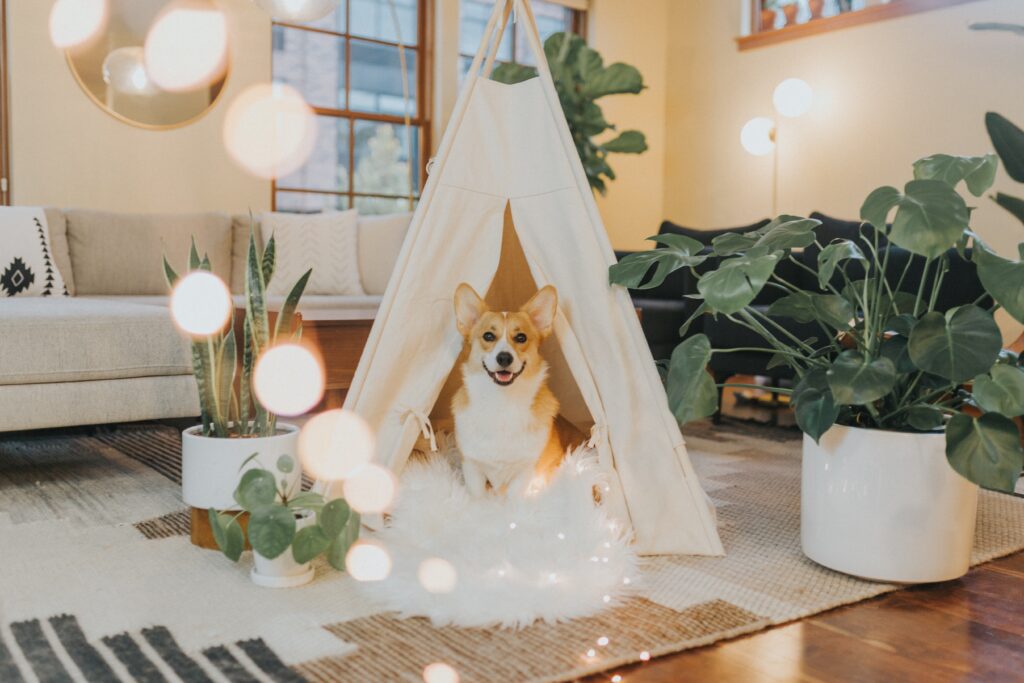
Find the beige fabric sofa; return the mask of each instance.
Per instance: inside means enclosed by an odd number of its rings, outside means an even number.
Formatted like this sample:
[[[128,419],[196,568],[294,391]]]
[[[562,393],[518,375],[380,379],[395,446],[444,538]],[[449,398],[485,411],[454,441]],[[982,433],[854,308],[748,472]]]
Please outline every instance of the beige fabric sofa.
[[[201,252],[209,253],[212,269],[227,282],[241,305],[249,231],[249,217],[214,213],[167,215],[121,214],[101,211],[46,209],[54,259],[71,296],[48,298],[0,298],[0,432],[42,428],[196,416],[199,409],[188,344],[173,326],[167,311],[167,290],[160,263],[164,253],[179,272],[184,271],[191,238],[194,234]],[[308,316],[341,315],[363,318],[374,316],[404,239],[410,217],[360,217],[359,232],[359,265],[365,296],[306,295],[299,309]],[[272,310],[283,302],[271,297]]]

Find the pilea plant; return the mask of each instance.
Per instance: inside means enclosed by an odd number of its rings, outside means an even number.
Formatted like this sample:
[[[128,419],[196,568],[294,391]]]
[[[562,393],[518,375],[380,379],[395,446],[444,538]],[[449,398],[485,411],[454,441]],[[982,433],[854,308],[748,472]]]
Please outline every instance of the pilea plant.
[[[815,233],[819,220],[783,215],[757,231],[716,236],[709,251],[695,240],[674,234],[652,237],[662,248],[630,255],[610,269],[610,282],[640,289],[658,286],[671,271],[689,267],[697,281],[699,306],[680,334],[700,315],[722,316],[757,333],[765,345],[757,350],[772,354],[771,365],[789,365],[797,377],[792,396],[797,424],[816,441],[834,424],[889,430],[928,432],[944,428],[948,463],[967,479],[990,488],[1012,491],[1024,465],[1024,455],[1015,418],[1024,414],[1024,368],[1018,355],[1001,350],[1001,333],[992,316],[999,307],[1024,324],[1024,262],[998,257],[970,228],[971,209],[956,189],[962,182],[973,197],[980,197],[994,184],[997,156],[967,157],[936,155],[915,162],[914,177],[904,188],[880,187],[862,205],[860,239],[820,243]],[[678,421],[685,422],[710,415],[717,409],[717,387],[705,367],[714,351],[704,334],[688,337],[672,353],[666,379],[669,402]],[[985,294],[975,302],[943,312],[936,310],[938,292],[949,269],[951,248],[974,261]],[[907,258],[901,273],[893,273],[882,237],[925,260],[919,286],[908,292],[901,288],[912,260]],[[1006,129],[996,148],[1010,166],[1024,160],[1024,132]],[[802,290],[775,270],[784,259],[813,274],[819,287]],[[818,326],[818,338],[802,339],[778,321],[781,317]],[[765,311],[750,304],[766,286],[784,293]],[[814,245],[819,250],[815,269],[792,253]],[[721,259],[716,269],[696,268],[712,257]]]
[[[215,335],[193,339],[191,347],[193,367],[199,393],[203,435],[221,438],[244,436],[270,437],[276,433],[276,417],[260,404],[252,389],[252,379],[255,362],[260,353],[280,340],[301,337],[301,324],[295,315],[298,303],[313,270],[308,270],[293,286],[282,307],[272,328],[269,322],[266,291],[275,269],[275,242],[272,235],[262,253],[256,243],[254,228],[251,224],[248,248],[240,382],[238,380],[238,346],[233,309],[228,325]],[[212,270],[208,256],[200,257],[193,238],[189,259],[189,270]],[[163,268],[169,287],[173,288],[179,277],[164,257]]]
[[[274,473],[259,462],[256,452],[243,463],[242,469],[255,459],[258,466],[245,471],[234,493],[238,510],[218,511],[211,508],[208,512],[216,543],[226,557],[234,561],[238,560],[244,548],[246,535],[238,520],[243,513],[249,512],[247,534],[252,549],[267,559],[277,558],[290,548],[294,561],[303,564],[324,553],[328,562],[338,570],[345,571],[345,555],[359,536],[360,516],[341,498],[328,501],[319,493],[297,490],[301,482],[297,479],[290,490],[286,477],[277,480]],[[294,462],[289,455],[281,455],[274,464],[278,473],[284,475],[293,472]],[[317,523],[297,529],[297,520],[314,514]]]
[[[615,180],[615,174],[607,160],[608,154],[615,153],[641,154],[648,149],[644,133],[634,130],[624,131],[614,138],[602,143],[595,142],[594,137],[617,128],[606,120],[597,99],[616,94],[638,94],[645,88],[642,76],[635,67],[621,63],[605,66],[601,54],[587,46],[584,40],[575,34],[559,32],[551,35],[544,43],[544,50],[568,125],[591,187],[602,194],[606,193],[606,180]],[[518,64],[506,63],[498,66],[493,73],[493,80],[509,84],[518,83],[537,76],[537,68]]]

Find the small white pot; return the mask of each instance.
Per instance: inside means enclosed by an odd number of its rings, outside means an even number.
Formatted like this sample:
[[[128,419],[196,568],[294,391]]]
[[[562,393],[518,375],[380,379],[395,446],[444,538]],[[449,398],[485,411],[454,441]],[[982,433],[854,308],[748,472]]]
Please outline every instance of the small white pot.
[[[944,433],[917,434],[834,426],[821,437],[820,445],[804,434],[801,500],[801,534],[803,553],[812,560],[831,569],[873,580],[904,583],[938,582],[958,578],[968,571],[975,529],[978,487],[954,471],[946,461]]]
[[[182,438],[182,490],[184,502],[191,507],[204,509],[213,508],[221,510],[235,506],[233,495],[241,476],[241,464],[255,452],[259,453],[259,461],[278,477],[282,476],[275,469],[277,459],[282,455],[290,455],[294,463],[294,470],[285,476],[289,489],[298,488],[302,473],[297,454],[299,428],[291,424],[277,423],[278,434],[269,437],[221,438],[203,436],[201,424],[184,430]],[[250,462],[244,469],[260,466],[255,462]]]
[[[252,581],[259,586],[274,588],[285,588],[301,586],[311,581],[315,572],[310,563],[298,564],[294,559],[290,545],[281,555],[273,559],[268,559],[253,550],[254,566],[250,574]],[[296,520],[296,531],[315,523],[316,519],[311,513]]]

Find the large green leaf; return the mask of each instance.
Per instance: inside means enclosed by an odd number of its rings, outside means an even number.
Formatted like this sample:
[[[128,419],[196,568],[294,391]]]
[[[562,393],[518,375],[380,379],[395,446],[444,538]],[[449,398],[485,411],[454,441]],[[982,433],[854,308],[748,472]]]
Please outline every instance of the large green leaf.
[[[840,240],[825,246],[818,255],[818,279],[820,287],[824,289],[830,282],[839,264],[847,260],[866,260],[862,251],[855,243],[849,240]]]
[[[208,516],[215,542],[226,557],[236,562],[239,558],[244,549],[244,536],[235,516],[219,513],[211,507],[208,511]]]
[[[861,353],[851,350],[845,350],[835,359],[827,372],[828,383],[835,401],[843,405],[864,405],[884,397],[892,390],[897,378],[895,366],[892,361],[884,357],[873,360],[866,359]]]
[[[983,374],[974,378],[972,389],[972,393],[977,402],[985,411],[998,413],[1008,417],[1013,417],[1024,415],[1024,369],[1014,365],[1002,364],[994,365],[989,374]]]
[[[918,160],[914,165],[914,178],[920,180],[937,179],[955,188],[961,181],[965,181],[968,189],[974,196],[980,197],[991,187],[995,179],[998,162],[996,155],[992,154],[970,157],[937,154]]]
[[[936,430],[942,427],[944,423],[943,413],[938,409],[933,406],[925,404],[911,406],[907,413],[907,423],[913,428],[923,432],[928,432]]]
[[[892,336],[881,343],[879,350],[881,356],[890,360],[893,364],[898,374],[907,374],[913,372],[917,369],[910,357],[908,347],[909,343],[907,338],[902,336]]]
[[[861,219],[871,224],[878,230],[883,232],[887,231],[888,216],[889,212],[898,205],[903,195],[897,188],[889,186],[883,186],[871,192],[862,205],[860,212]]]
[[[605,151],[613,153],[625,153],[638,154],[647,151],[648,147],[645,135],[642,132],[634,130],[628,130],[623,132],[617,137],[602,144],[601,146]]]
[[[761,247],[770,252],[806,247],[815,241],[814,229],[822,223],[815,219],[803,218],[788,216],[783,216],[776,219],[766,226],[753,232],[759,237],[754,244],[754,248]]]
[[[715,270],[703,276],[698,283],[698,290],[713,312],[728,314],[737,313],[753,301],[771,276],[779,260],[779,254],[767,254],[760,256],[740,256],[725,261]]]
[[[293,512],[284,506],[271,504],[260,507],[251,512],[248,527],[248,534],[250,543],[255,551],[266,558],[273,559],[281,555],[291,544],[296,534],[296,520]]]
[[[1024,261],[1019,260],[1015,261],[998,256],[979,240],[974,240],[973,259],[977,266],[978,276],[988,293],[1013,317],[1019,322],[1024,323]]]
[[[1009,492],[1013,492],[1024,465],[1024,452],[1021,448],[1020,435],[1015,423],[1009,418],[991,411],[976,418],[962,413],[953,416],[946,428],[946,456],[953,469],[970,481],[984,487]]]
[[[826,370],[819,368],[805,374],[803,378],[795,387],[793,395],[795,418],[800,429],[818,443],[820,438],[835,422],[839,415],[840,407],[834,400],[828,381]]]
[[[360,530],[360,515],[353,511],[350,516],[342,532],[332,539],[326,553],[327,560],[331,566],[340,571],[346,571],[345,560],[346,555],[350,547],[358,538]]]
[[[969,211],[962,197],[946,183],[938,180],[913,180],[906,185],[904,194],[900,199],[889,236],[892,242],[913,252],[929,258],[935,258],[954,245],[968,227],[969,221]]]
[[[644,88],[643,77],[635,67],[621,63],[615,63],[599,70],[594,70],[587,74],[586,78],[580,90],[583,96],[594,99],[617,94],[639,94]]]
[[[971,304],[952,309],[945,313],[931,312],[921,317],[910,334],[908,351],[912,360],[918,368],[955,382],[963,382],[990,369],[997,359],[1001,346],[1001,333],[991,314],[977,306]]]
[[[1014,196],[999,192],[995,194],[994,201],[999,205],[1009,212],[1020,221],[1024,224],[1024,199]]]
[[[492,75],[492,79],[499,82],[507,84],[516,84],[538,76],[537,69],[533,67],[512,63],[502,63],[493,70]]]
[[[854,310],[851,304],[841,296],[829,294],[821,294],[798,291],[779,298],[770,305],[767,312],[769,316],[778,317],[788,317],[802,323],[819,321],[838,330],[845,330],[850,328],[850,322],[854,316]]]
[[[270,472],[260,469],[250,469],[244,473],[234,493],[234,498],[241,508],[251,512],[256,509],[273,503],[277,494],[275,478]]]
[[[1024,183],[1024,131],[1004,117],[994,112],[988,112],[985,119],[986,127],[992,142],[1007,172],[1013,180]]]
[[[312,269],[308,269],[294,285],[288,295],[278,315],[273,339],[276,343],[282,335],[291,336],[299,329],[296,323],[296,312],[299,302],[312,273]]]
[[[700,253],[704,249],[704,245],[694,239],[680,235],[665,234],[647,238],[664,246],[666,248],[637,252],[626,256],[620,261],[609,268],[609,283],[636,289],[650,289],[661,285],[669,274],[681,268],[695,266],[704,262],[708,256]],[[654,265],[654,271],[647,283],[642,281]]]
[[[351,508],[344,499],[338,498],[327,503],[319,513],[317,518],[319,526],[323,528],[324,532],[330,537],[336,536],[342,532],[349,519],[352,514]]]
[[[318,525],[311,525],[298,530],[292,543],[292,555],[296,563],[303,564],[312,560],[326,550],[330,544],[331,540]]]
[[[751,248],[758,238],[758,236],[751,233],[726,233],[712,238],[712,248],[715,254],[719,256],[729,256],[743,252]]]
[[[717,410],[718,402],[718,392],[713,379],[705,369],[712,354],[708,338],[702,334],[697,334],[685,340],[675,348],[671,356],[666,386],[670,408],[678,421],[684,423],[709,416]]]

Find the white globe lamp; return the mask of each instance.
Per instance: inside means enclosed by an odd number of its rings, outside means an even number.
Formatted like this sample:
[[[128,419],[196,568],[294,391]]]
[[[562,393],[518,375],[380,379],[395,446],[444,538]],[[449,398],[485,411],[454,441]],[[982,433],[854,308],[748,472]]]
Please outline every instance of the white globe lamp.
[[[799,117],[807,113],[813,105],[813,90],[807,82],[798,78],[789,78],[782,81],[776,88],[773,95],[773,102],[776,110],[780,115],[791,118]]]
[[[741,130],[740,139],[743,148],[753,156],[763,156],[772,152],[775,147],[775,122],[765,117],[757,117],[747,122]]]

